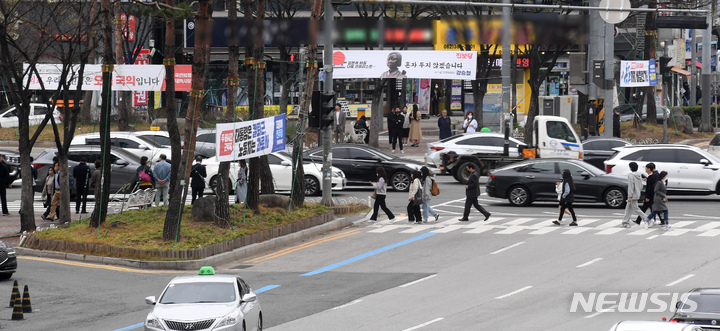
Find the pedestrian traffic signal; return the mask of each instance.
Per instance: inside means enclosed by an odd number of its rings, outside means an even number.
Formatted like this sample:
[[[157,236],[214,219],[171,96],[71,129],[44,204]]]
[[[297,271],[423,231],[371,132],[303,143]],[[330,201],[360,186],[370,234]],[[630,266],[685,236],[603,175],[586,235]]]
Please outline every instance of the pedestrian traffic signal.
[[[318,126],[322,129],[327,128],[333,124],[333,116],[335,105],[335,92],[321,92],[320,95],[320,126]]]
[[[663,78],[663,82],[667,82],[671,80],[670,71],[672,67],[668,64],[673,59],[670,57],[660,57],[659,60],[659,72],[660,74]]]

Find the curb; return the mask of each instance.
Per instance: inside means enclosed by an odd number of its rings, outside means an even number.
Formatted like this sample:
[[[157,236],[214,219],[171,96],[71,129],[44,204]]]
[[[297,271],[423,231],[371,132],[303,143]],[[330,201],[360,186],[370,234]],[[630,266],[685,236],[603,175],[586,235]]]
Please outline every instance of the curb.
[[[346,218],[340,218],[324,224],[280,237],[275,238],[259,243],[253,244],[230,251],[205,258],[196,260],[170,261],[151,261],[116,258],[52,251],[38,250],[21,247],[15,247],[18,255],[49,258],[112,265],[116,265],[141,269],[196,270],[203,266],[212,265],[217,265],[248,257],[266,250],[277,248],[303,240],[308,237],[343,228],[354,224]]]
[[[33,144],[33,148],[49,148],[56,147],[56,146],[55,142],[41,141],[36,141],[34,145]],[[19,147],[19,142],[17,141],[0,141],[0,146],[15,147]]]

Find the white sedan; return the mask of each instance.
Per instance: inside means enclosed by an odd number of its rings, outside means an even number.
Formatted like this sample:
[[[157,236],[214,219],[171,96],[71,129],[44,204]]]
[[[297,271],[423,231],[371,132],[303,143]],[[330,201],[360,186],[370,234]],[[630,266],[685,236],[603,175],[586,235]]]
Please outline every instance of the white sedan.
[[[274,189],[279,192],[289,192],[292,188],[292,160],[290,155],[285,152],[275,152],[267,155],[270,168],[273,175]],[[303,165],[305,180],[305,192],[306,196],[310,196],[319,195],[322,191],[322,164],[306,162]],[[219,168],[219,163],[215,157],[210,157],[202,162],[206,167],[207,176],[206,181],[208,188],[214,188],[219,178],[218,170]],[[346,181],[345,174],[339,169],[333,166],[332,171],[332,190],[342,190],[346,185]],[[237,179],[237,174],[240,167],[238,162],[232,162],[229,171],[230,182],[235,183]],[[234,184],[231,189],[235,189]]]
[[[452,136],[436,142],[428,143],[428,148],[425,155],[425,160],[428,165],[436,168],[440,168],[442,164],[442,154],[450,152],[454,152],[459,155],[466,155],[479,153],[492,154],[499,154],[503,152],[504,144],[504,134],[496,133],[474,132],[476,133],[464,133]],[[518,146],[526,146],[526,144],[510,136],[509,141],[509,156],[514,157],[519,156]]]
[[[18,113],[15,105],[12,105],[0,110],[0,127],[6,128],[9,127],[19,127]],[[36,103],[30,103],[30,114],[28,118],[30,126],[39,125],[46,116],[49,110],[46,104]],[[55,108],[52,113],[56,123],[60,123],[61,121],[60,112]]]

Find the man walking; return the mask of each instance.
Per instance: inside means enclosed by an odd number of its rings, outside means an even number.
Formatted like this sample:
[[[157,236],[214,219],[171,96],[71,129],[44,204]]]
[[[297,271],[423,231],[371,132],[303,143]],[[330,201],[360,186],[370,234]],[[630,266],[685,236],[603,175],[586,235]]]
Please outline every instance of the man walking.
[[[9,213],[7,205],[6,188],[10,184],[10,179],[8,167],[4,160],[0,156],[0,202],[2,206],[2,212],[3,216],[9,216]]]
[[[166,160],[166,154],[160,154],[158,162],[155,165],[153,169],[153,173],[157,183],[156,188],[155,202],[155,206],[159,206],[161,199],[164,205],[167,204],[167,196],[169,188],[171,172],[171,166]]]
[[[644,219],[648,217],[644,212],[638,205],[638,201],[640,198],[642,190],[642,179],[641,174],[637,172],[638,168],[638,164],[636,162],[632,162],[628,165],[631,171],[628,175],[628,196],[624,218],[622,224],[623,227],[630,227],[630,219],[633,212],[634,212]]]
[[[641,207],[642,212],[646,212],[647,210],[651,208],[654,200],[654,188],[659,176],[655,168],[655,164],[651,162],[646,165],[645,170],[648,175],[646,179],[645,192],[645,198],[643,203]],[[643,218],[641,219],[639,215],[635,222],[638,226]]]
[[[192,191],[192,196],[191,203],[195,203],[196,197],[201,198],[203,197],[203,193],[205,186],[205,181],[204,179],[207,175],[205,166],[201,164],[202,160],[202,157],[198,155],[195,158],[196,163],[192,166],[191,173],[191,177],[192,181],[191,185]]]
[[[402,137],[403,127],[405,117],[400,111],[400,107],[394,108],[392,113],[389,114],[389,124],[390,124],[388,132],[391,138],[392,153],[395,153],[396,144],[400,144],[399,145],[400,152],[404,154],[403,147]]]
[[[475,170],[475,165],[471,163],[465,168],[471,173],[467,185],[465,186],[466,190],[466,198],[463,216],[464,217],[458,221],[469,221],[468,217],[470,212],[470,207],[473,206],[485,216],[484,221],[487,221],[491,215],[488,211],[483,208],[478,202],[478,196],[480,195],[479,184],[479,174]]]
[[[82,204],[82,213],[86,215],[87,189],[88,180],[90,177],[90,172],[89,167],[87,164],[87,160],[84,156],[80,159],[80,163],[73,168],[73,176],[75,180],[76,192],[76,214],[80,214],[80,207]]]
[[[345,136],[345,129],[346,115],[344,111],[342,111],[340,103],[335,103],[335,112],[333,118],[333,131],[335,135],[335,143],[343,143]]]

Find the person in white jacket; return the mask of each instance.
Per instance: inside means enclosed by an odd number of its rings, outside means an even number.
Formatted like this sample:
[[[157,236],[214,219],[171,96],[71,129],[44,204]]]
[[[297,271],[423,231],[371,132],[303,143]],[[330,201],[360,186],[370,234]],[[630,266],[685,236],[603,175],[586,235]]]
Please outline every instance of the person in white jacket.
[[[643,186],[641,174],[637,172],[638,168],[638,164],[636,162],[632,162],[628,165],[631,171],[628,175],[628,188],[627,192],[628,196],[624,218],[622,224],[623,227],[630,227],[632,224],[630,219],[634,212],[645,220],[647,216],[638,205],[638,201],[640,198]]]
[[[416,170],[411,173],[411,178],[412,182],[409,188],[409,202],[407,207],[408,219],[409,222],[414,222],[418,224],[422,223],[421,207],[423,199],[422,195],[421,172]]]

